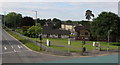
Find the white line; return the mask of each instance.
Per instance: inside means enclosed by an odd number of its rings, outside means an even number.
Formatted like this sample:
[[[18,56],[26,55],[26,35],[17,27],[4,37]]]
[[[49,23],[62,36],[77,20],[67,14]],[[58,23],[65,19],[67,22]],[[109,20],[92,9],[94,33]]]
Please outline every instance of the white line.
[[[12,48],[14,47],[12,46],[11,46]]]
[[[7,47],[4,47],[5,50],[7,50]]]
[[[22,48],[19,46],[18,44],[18,48]]]
[[[15,51],[8,52],[0,53],[1,54],[13,53],[18,52],[25,52],[30,50],[19,51],[13,50]]]
[[[15,52],[16,52],[15,48],[14,51]]]

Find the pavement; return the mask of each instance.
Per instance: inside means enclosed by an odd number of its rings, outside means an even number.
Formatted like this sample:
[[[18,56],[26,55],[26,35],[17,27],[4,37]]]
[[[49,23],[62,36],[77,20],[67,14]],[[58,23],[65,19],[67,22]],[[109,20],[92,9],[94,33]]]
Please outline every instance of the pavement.
[[[58,61],[54,61],[44,62],[47,63],[116,63],[120,62],[119,56],[120,54],[114,54],[110,55],[102,56],[91,57],[87,57],[77,58],[65,60]]]

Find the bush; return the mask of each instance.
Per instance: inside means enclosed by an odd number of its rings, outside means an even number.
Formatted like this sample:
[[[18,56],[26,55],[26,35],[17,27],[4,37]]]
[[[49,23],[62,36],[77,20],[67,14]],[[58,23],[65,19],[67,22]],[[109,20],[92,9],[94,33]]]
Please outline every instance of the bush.
[[[38,37],[39,34],[41,34],[41,31],[42,29],[40,24],[37,24],[37,26],[33,26],[28,29],[27,32],[28,35],[26,35],[33,38]]]

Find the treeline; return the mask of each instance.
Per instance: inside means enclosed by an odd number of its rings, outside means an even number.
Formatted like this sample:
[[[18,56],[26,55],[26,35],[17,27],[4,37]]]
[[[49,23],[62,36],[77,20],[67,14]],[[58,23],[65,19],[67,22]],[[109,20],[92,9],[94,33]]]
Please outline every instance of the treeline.
[[[46,25],[46,23],[50,23],[52,27],[57,29],[61,28],[61,24],[64,23],[72,23],[83,24],[81,25],[89,27],[89,30],[91,34],[91,40],[105,40],[107,41],[109,35],[111,41],[120,41],[120,18],[117,14],[110,12],[102,12],[97,16],[99,17],[94,18],[93,14],[92,13],[92,12],[88,10],[87,10],[85,14],[85,16],[87,20],[87,21],[81,20],[83,21],[73,21],[69,20],[65,21],[61,21],[61,20],[56,18],[50,19],[42,19],[38,18],[37,20],[32,18],[33,17],[27,17],[29,16],[23,17],[22,14],[13,12],[8,13],[6,16],[4,16],[3,17],[3,24],[5,23],[5,25],[10,28],[15,28],[19,27],[25,30],[25,31],[32,26],[36,26],[35,25],[36,22],[40,24],[42,26]],[[91,19],[91,15],[93,18],[92,21],[89,21]],[[6,18],[4,20],[4,17]],[[89,13],[91,12],[91,14]],[[4,21],[5,20],[5,22]]]
[[[7,14],[6,16],[3,15],[3,18],[2,20],[4,25],[5,24],[7,27],[9,27],[9,28],[17,28],[17,27],[30,26],[30,27],[36,24],[35,23],[40,23],[41,24],[41,26],[44,26],[46,23],[49,23],[49,22],[51,23],[54,24],[54,28],[56,28],[59,29],[61,26],[62,23],[80,23],[80,21],[71,21],[72,20],[62,21],[60,19],[54,18],[53,19],[40,19],[40,18],[37,18],[37,20],[32,18],[32,17],[28,17],[28,16],[23,17],[22,14],[19,13],[16,13],[16,12],[11,12]],[[4,17],[6,18],[4,19]],[[5,20],[5,21],[4,21]]]

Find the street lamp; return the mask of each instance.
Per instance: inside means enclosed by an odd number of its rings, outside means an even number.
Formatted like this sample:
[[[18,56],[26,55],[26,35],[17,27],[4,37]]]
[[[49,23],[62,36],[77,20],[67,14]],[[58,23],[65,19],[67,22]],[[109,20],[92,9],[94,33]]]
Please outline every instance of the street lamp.
[[[110,32],[113,30],[108,30],[108,43],[107,51],[108,53],[109,47],[110,41],[109,43]]]
[[[35,27],[37,23],[37,11],[33,10],[31,11],[34,11],[36,14],[36,18]],[[36,43],[37,41],[37,30],[35,28],[36,35],[35,33],[36,39]]]

